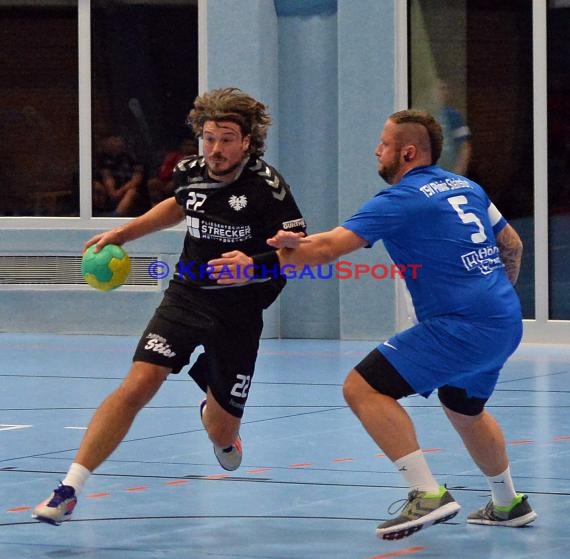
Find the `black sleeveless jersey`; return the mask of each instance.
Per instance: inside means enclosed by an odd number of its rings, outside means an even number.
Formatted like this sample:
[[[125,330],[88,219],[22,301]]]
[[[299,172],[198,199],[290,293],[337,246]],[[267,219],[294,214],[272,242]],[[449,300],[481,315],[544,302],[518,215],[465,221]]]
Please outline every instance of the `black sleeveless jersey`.
[[[183,249],[174,279],[196,287],[211,289],[228,287],[219,285],[208,276],[207,262],[229,251],[238,250],[248,255],[266,252],[272,249],[265,242],[280,229],[298,232],[306,230],[305,222],[286,182],[276,170],[260,158],[253,156],[246,160],[237,178],[230,183],[214,182],[209,178],[203,156],[194,156],[181,160],[176,166],[173,177],[176,200],[185,211],[187,229]],[[279,276],[267,280],[255,279],[248,284],[257,283],[259,289],[282,287],[286,280]]]

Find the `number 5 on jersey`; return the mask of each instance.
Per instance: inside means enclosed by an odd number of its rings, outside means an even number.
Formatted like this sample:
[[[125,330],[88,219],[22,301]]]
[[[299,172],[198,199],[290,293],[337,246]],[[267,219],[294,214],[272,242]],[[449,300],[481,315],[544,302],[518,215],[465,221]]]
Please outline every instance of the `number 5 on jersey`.
[[[482,243],[487,239],[487,235],[485,233],[483,225],[478,217],[473,212],[464,212],[461,206],[468,203],[467,197],[461,195],[449,197],[448,201],[454,209],[463,223],[468,224],[474,223],[478,227],[479,232],[471,234],[471,240],[475,243]]]

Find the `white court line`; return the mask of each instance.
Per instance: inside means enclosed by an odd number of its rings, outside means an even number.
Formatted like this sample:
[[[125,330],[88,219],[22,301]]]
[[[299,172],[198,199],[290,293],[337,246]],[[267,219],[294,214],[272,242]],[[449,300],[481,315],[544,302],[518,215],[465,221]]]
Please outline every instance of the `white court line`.
[[[71,426],[67,426],[63,428],[67,429],[82,430],[86,430],[87,428],[88,427]]]
[[[0,431],[14,430],[17,429],[23,429],[32,427],[32,425],[20,425],[4,424],[0,424]]]

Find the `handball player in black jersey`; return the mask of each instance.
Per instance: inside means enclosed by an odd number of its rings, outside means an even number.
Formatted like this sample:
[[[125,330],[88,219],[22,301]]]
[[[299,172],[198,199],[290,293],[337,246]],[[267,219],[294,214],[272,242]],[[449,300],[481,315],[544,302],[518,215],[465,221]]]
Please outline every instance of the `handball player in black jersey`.
[[[99,250],[108,243],[120,245],[185,221],[187,226],[180,260],[163,298],[138,343],[131,368],[123,382],[96,410],[68,473],[48,499],[34,508],[33,517],[40,521],[57,525],[69,518],[77,502],[77,498],[89,476],[117,447],[126,435],[137,414],[153,397],[170,374],[176,374],[189,363],[192,353],[201,345],[204,349],[190,370],[190,374],[206,394],[200,406],[201,418],[221,467],[233,471],[241,464],[242,450],[239,429],[252,380],[263,323],[261,314],[278,296],[287,281],[280,273],[276,252],[267,248],[266,240],[281,230],[305,233],[305,222],[287,184],[281,175],[261,158],[271,120],[263,104],[235,87],[213,90],[197,97],[188,118],[195,135],[203,139],[203,155],[181,159],[174,172],[175,195],[159,203],[142,216],[86,241],[85,248],[95,244]],[[242,258],[250,254],[258,255],[241,271],[249,280],[238,286],[221,286],[210,275],[208,261],[219,256]]]

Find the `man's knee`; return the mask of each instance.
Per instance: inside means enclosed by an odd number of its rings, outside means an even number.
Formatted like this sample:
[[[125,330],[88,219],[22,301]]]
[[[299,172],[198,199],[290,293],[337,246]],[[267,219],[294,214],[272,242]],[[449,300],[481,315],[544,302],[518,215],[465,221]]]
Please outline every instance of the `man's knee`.
[[[147,363],[141,362],[134,362],[129,373],[119,388],[124,405],[130,408],[140,409],[155,395],[170,372],[168,368]]]
[[[343,398],[352,410],[360,400],[365,390],[373,390],[363,378],[357,370],[353,369],[348,373],[343,385]]]
[[[376,349],[368,354],[352,371],[359,380],[358,386],[363,390],[367,388],[380,394],[397,400],[415,393],[415,391],[390,362],[386,358],[381,352]]]

